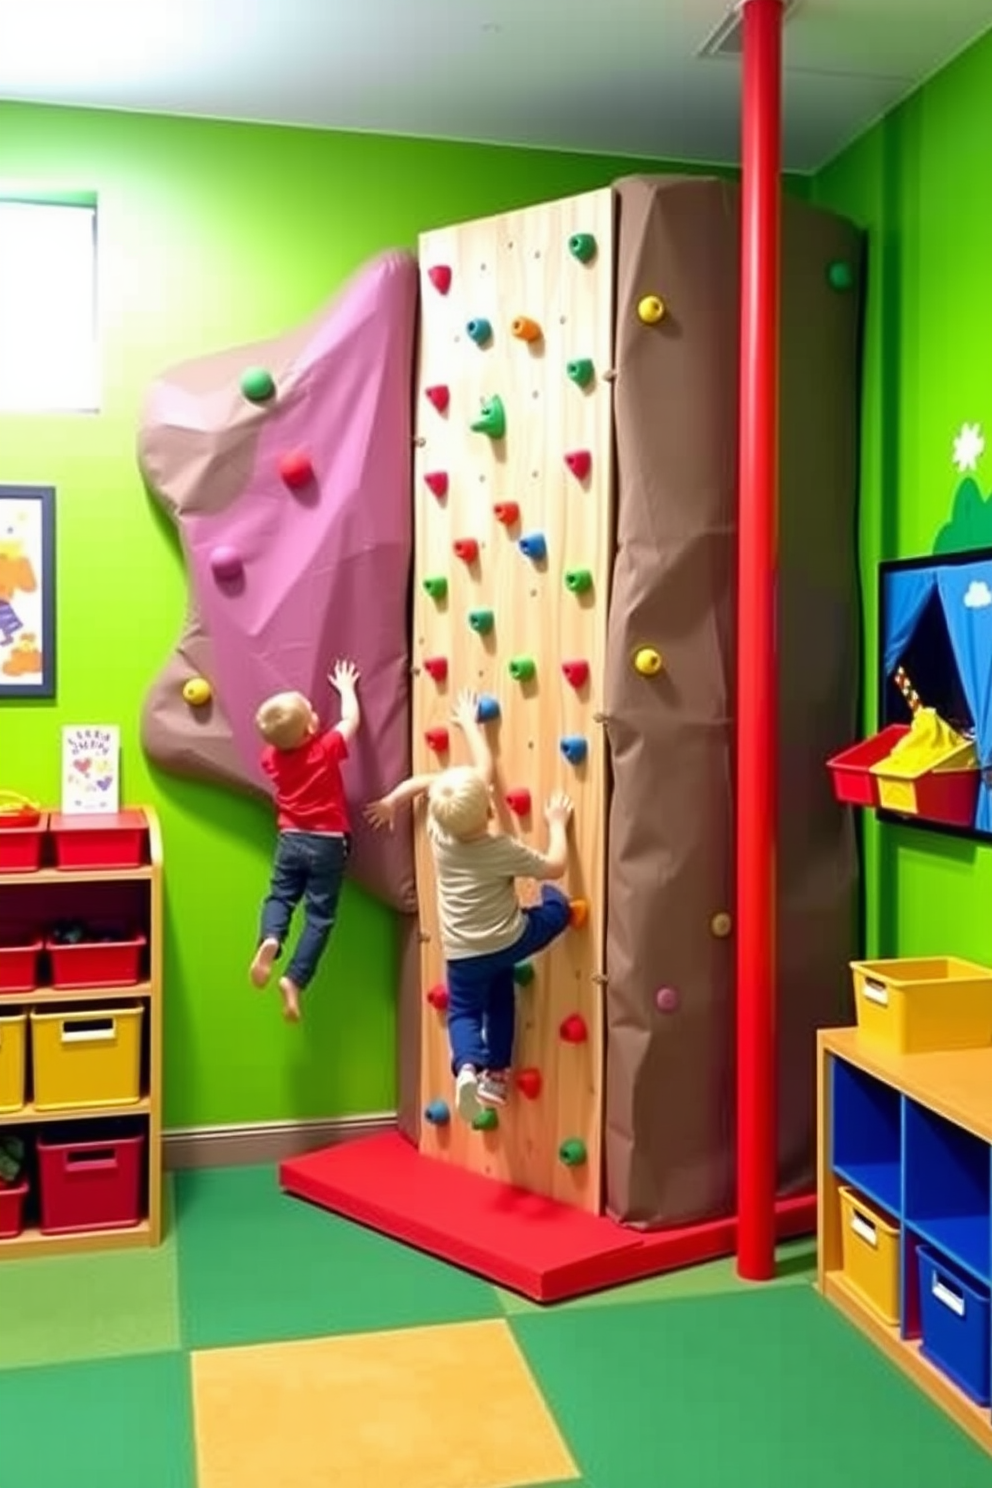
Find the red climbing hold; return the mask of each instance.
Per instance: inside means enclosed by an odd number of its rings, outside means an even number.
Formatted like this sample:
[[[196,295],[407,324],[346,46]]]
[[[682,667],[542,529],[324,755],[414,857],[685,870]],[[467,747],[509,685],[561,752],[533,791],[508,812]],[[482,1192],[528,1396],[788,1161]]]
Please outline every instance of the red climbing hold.
[[[435,289],[442,295],[447,295],[452,281],[452,271],[449,265],[438,264],[430,267],[428,271],[428,278]]]
[[[560,1025],[559,1034],[562,1041],[567,1043],[578,1044],[585,1042],[588,1037],[588,1030],[584,1020],[579,1014],[573,1013],[567,1016]]]
[[[436,682],[443,682],[448,676],[448,661],[446,657],[440,656],[424,658],[423,667],[427,674]]]
[[[542,1086],[542,1074],[537,1068],[528,1067],[518,1070],[515,1079],[516,1087],[523,1096],[532,1100],[539,1096]]]
[[[586,660],[570,660],[562,663],[562,672],[569,684],[577,689],[582,687],[588,680],[590,671],[589,664]]]
[[[443,413],[448,408],[450,400],[450,389],[445,385],[433,385],[425,388],[425,396],[432,405],[439,413]]]
[[[299,489],[305,486],[313,479],[314,473],[312,463],[308,454],[303,450],[296,450],[285,453],[279,460],[279,472],[282,480],[290,489]]]
[[[428,729],[425,733],[425,740],[429,748],[436,753],[448,752],[449,744],[449,733],[447,727],[435,727]]]
[[[521,817],[531,814],[531,792],[525,788],[513,788],[506,793],[506,803],[513,814]]]
[[[447,988],[442,984],[438,984],[431,987],[426,995],[426,1002],[437,1011],[442,1012],[448,1008],[449,1002],[449,994]]]
[[[496,504],[493,510],[496,518],[503,526],[511,526],[516,524],[520,517],[520,508],[516,502],[508,501]]]
[[[573,475],[579,480],[583,480],[589,475],[591,468],[591,454],[585,450],[567,452],[564,457],[566,465]]]
[[[453,550],[456,556],[465,562],[470,564],[478,560],[479,550],[479,543],[473,538],[456,539],[453,545]]]
[[[447,495],[449,484],[448,472],[440,471],[425,472],[423,479],[429,490],[439,499]]]

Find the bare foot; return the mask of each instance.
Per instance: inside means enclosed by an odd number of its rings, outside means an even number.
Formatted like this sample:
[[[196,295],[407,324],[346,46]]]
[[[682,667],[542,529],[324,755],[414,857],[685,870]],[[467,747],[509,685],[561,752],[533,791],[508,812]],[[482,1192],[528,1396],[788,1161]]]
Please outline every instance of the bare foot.
[[[280,979],[279,985],[282,996],[284,1016],[288,1021],[299,1021],[301,1016],[299,1000],[301,991],[289,977],[285,976]]]
[[[261,989],[267,985],[271,975],[273,965],[279,950],[279,943],[274,937],[267,937],[260,945],[251,964],[250,971],[250,979],[255,987]]]

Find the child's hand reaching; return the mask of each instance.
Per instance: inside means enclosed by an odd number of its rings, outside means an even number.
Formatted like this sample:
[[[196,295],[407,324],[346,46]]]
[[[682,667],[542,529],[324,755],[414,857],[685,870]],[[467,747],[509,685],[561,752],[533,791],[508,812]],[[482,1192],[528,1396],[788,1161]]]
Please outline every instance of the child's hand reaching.
[[[550,797],[545,807],[545,819],[549,827],[559,826],[565,828],[571,819],[573,812],[573,805],[570,798],[564,793],[558,792]]]
[[[371,826],[377,830],[385,828],[393,832],[395,824],[395,805],[391,798],[388,796],[368,804],[364,809],[364,815]]]
[[[478,695],[470,689],[461,689],[455,701],[452,713],[453,722],[464,730],[477,723]]]
[[[346,660],[338,660],[327,677],[329,682],[341,695],[354,692],[360,675],[358,670],[353,662]]]

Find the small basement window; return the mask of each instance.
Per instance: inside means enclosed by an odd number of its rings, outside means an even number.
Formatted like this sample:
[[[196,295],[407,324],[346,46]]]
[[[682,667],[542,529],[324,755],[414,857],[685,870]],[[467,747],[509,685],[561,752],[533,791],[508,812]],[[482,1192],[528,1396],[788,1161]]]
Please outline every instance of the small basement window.
[[[68,201],[15,200],[0,194],[0,413],[92,413],[99,408],[99,379],[97,314],[96,202],[94,198]]]

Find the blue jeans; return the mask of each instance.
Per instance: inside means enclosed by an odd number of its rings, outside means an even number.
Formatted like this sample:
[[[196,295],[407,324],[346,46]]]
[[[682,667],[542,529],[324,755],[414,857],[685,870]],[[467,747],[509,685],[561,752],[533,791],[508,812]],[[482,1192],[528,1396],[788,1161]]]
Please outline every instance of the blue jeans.
[[[514,966],[545,949],[565,931],[570,921],[570,902],[558,887],[543,885],[540,904],[524,910],[526,925],[521,937],[505,950],[477,957],[448,961],[446,968],[449,999],[447,1017],[452,1069],[455,1076],[466,1063],[482,1069],[505,1070],[511,1066],[515,1028]]]
[[[289,930],[293,912],[302,899],[304,906],[304,927],[294,954],[285,973],[302,991],[313,978],[335,922],[338,903],[351,842],[350,837],[282,830],[279,835],[269,892],[262,906],[259,940],[274,939],[281,950]]]

